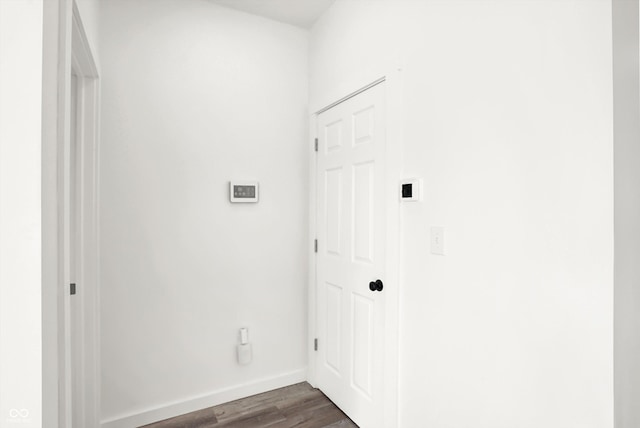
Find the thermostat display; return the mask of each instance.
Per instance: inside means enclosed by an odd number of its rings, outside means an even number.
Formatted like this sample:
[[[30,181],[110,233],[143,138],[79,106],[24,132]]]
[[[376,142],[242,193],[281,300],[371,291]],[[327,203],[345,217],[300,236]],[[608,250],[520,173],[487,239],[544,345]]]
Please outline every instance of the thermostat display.
[[[237,185],[238,186],[234,186],[234,197],[237,198],[255,198],[255,190],[256,190],[255,186]]]
[[[258,202],[258,182],[230,182],[229,193],[230,191],[230,201],[234,203],[245,203]]]

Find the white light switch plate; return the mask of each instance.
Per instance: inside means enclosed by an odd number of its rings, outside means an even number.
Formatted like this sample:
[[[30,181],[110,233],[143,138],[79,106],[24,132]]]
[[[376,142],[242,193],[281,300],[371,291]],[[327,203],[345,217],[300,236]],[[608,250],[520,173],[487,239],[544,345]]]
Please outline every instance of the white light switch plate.
[[[444,227],[431,227],[431,254],[444,255]]]

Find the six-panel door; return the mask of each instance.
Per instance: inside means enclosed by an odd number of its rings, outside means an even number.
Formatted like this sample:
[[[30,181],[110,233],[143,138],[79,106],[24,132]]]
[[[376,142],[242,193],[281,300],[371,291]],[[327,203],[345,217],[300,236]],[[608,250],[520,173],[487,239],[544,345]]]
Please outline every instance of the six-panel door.
[[[317,222],[318,244],[317,267],[317,295],[318,335],[317,382],[320,389],[362,428],[381,427],[383,406],[382,399],[384,342],[384,291],[370,290],[370,283],[383,278],[385,249],[385,210],[383,205],[385,128],[384,123],[384,83],[380,83],[318,115],[317,194]]]

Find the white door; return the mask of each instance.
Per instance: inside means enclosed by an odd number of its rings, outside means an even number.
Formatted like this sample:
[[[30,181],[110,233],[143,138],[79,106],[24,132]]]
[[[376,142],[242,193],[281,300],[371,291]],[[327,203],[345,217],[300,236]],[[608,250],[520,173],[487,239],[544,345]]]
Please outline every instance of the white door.
[[[385,299],[384,281],[385,255],[384,157],[385,141],[384,104],[385,86],[383,82],[323,112],[318,115],[317,192],[317,228],[318,238],[316,287],[318,344],[316,364],[317,386],[361,428],[383,427],[383,406]]]

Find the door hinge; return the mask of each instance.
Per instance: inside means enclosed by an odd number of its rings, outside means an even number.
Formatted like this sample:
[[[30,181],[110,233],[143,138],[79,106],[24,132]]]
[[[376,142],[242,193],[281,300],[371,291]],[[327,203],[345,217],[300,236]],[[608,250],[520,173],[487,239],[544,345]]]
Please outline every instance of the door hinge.
[[[316,238],[314,241],[314,252],[317,253],[318,251],[318,241]]]
[[[318,340],[316,337],[314,340],[314,351],[317,351],[318,349]]]
[[[318,138],[315,138],[315,141],[314,146],[315,152],[318,152],[318,147],[319,143]]]
[[[76,284],[74,283],[70,283],[70,295],[75,295],[76,293]]]

